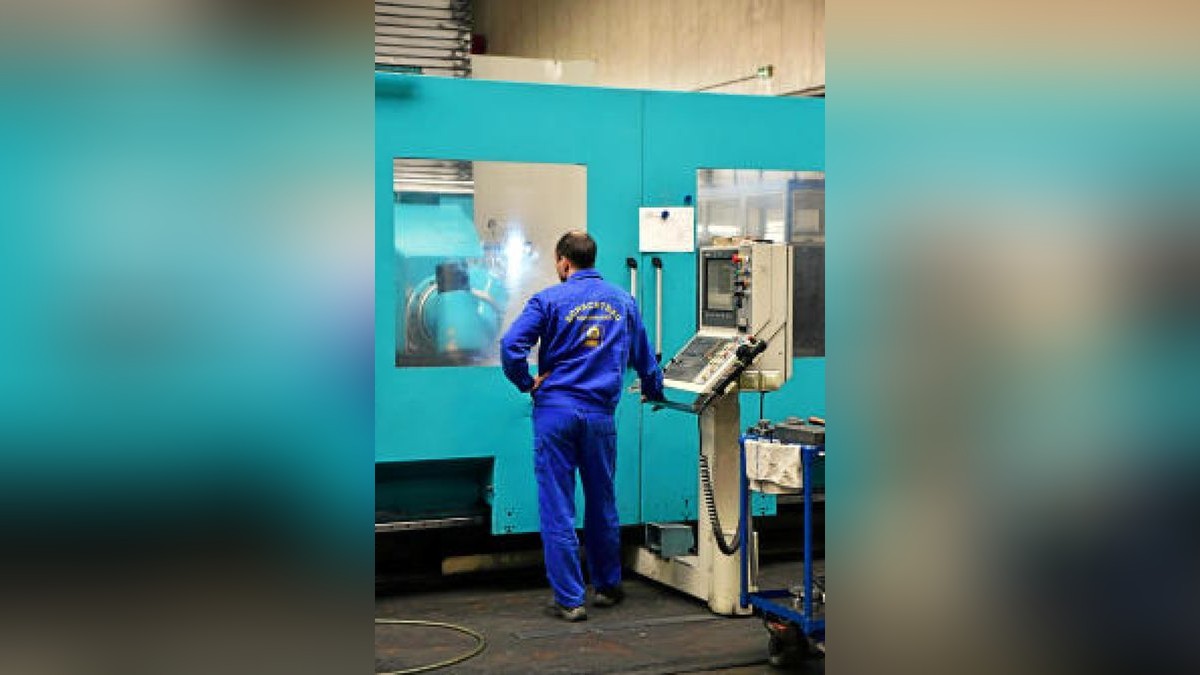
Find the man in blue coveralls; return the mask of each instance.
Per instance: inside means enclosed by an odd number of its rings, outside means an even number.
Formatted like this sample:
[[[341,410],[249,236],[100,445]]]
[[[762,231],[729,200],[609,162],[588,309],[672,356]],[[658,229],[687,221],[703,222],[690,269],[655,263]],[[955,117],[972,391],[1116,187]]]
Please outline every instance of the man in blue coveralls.
[[[522,392],[529,392],[533,399],[535,467],[539,496],[539,511],[547,575],[555,596],[551,614],[573,622],[587,619],[574,520],[575,471],[579,469],[585,497],[584,534],[596,607],[610,607],[622,601],[619,521],[615,499],[616,439],[614,412],[621,395],[624,373],[631,365],[639,375],[644,399],[662,400],[663,376],[647,337],[637,305],[630,294],[604,281],[593,268],[597,249],[594,239],[584,232],[574,231],[566,233],[556,245],[556,269],[562,283],[535,294],[501,340],[503,373]],[[529,375],[528,354],[539,341],[537,378]]]

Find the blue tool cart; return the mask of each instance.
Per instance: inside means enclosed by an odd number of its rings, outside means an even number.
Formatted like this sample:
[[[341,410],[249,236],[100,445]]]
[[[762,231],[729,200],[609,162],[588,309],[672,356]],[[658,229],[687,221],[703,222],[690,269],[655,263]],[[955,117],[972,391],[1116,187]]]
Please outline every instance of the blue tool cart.
[[[741,547],[740,601],[743,607],[751,607],[762,617],[770,635],[768,648],[771,665],[779,666],[822,653],[825,636],[825,613],[824,592],[816,593],[813,553],[813,508],[816,467],[824,462],[825,450],[822,431],[820,444],[798,444],[802,475],[803,519],[803,580],[798,592],[789,588],[751,590],[751,564],[748,544]],[[751,515],[748,506],[752,491],[747,472],[746,440],[766,440],[766,437],[756,435],[757,427],[740,438],[741,495],[740,504],[740,528],[742,532],[751,532]]]

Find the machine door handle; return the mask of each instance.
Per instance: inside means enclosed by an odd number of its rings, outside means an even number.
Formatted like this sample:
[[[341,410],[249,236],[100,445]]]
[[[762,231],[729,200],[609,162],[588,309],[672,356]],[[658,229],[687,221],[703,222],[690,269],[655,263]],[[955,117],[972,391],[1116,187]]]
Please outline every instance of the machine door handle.
[[[657,257],[652,257],[651,262],[655,269],[656,283],[655,306],[655,350],[656,358],[660,363],[662,360],[662,337],[663,315],[662,303],[663,291],[663,266],[661,258]]]
[[[638,263],[636,259],[632,257],[627,257],[626,264],[630,273],[630,293],[634,300],[637,301],[637,287]]]

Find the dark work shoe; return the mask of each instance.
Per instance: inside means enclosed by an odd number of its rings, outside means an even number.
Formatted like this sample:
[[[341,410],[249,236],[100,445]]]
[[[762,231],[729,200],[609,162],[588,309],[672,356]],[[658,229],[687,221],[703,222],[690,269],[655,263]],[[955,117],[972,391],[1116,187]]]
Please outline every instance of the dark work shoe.
[[[553,617],[562,619],[569,622],[577,622],[587,620],[586,608],[582,605],[571,608],[566,607],[556,602],[553,602],[546,607],[547,613]]]
[[[618,586],[606,589],[597,589],[594,596],[593,605],[597,607],[612,607],[622,602],[625,598],[625,594],[622,587]]]

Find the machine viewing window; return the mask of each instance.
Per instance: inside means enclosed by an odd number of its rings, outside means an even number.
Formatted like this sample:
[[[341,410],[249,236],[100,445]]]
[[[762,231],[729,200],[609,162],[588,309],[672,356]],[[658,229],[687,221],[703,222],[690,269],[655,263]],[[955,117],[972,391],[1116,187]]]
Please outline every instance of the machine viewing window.
[[[729,311],[734,309],[733,288],[732,282],[733,272],[732,260],[726,258],[710,258],[705,261],[706,266],[705,273],[706,284],[705,295],[705,310]]]
[[[566,229],[586,230],[586,167],[581,165],[418,159],[395,159],[393,168],[394,186],[395,363],[399,367],[429,366],[498,365],[498,340],[534,293],[558,282],[554,265],[554,246]]]
[[[791,244],[794,250],[794,307],[793,352],[795,356],[824,356],[824,252],[825,242],[824,173],[749,169],[699,169],[697,173],[696,225],[698,246],[719,245],[730,239],[744,237],[759,240]],[[705,296],[705,309],[716,309],[711,286]]]

